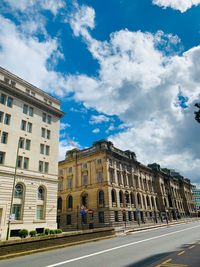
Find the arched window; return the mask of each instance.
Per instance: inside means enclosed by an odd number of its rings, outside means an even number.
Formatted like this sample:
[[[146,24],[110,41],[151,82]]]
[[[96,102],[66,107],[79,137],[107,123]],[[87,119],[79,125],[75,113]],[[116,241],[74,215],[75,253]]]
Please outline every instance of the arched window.
[[[98,204],[102,206],[104,205],[104,191],[100,190],[102,191],[99,191],[98,196]]]
[[[141,205],[141,197],[139,193],[137,193],[137,201],[138,205]]]
[[[124,203],[123,199],[124,201],[123,192],[121,191],[119,191],[119,196],[120,204],[123,204]]]
[[[83,206],[87,208],[88,206],[88,194],[87,193],[83,193],[81,196],[81,206]]]
[[[134,205],[135,204],[134,193],[132,192],[131,191],[130,196],[131,204]]]
[[[62,198],[60,196],[57,201],[57,208],[60,212],[62,209]]]
[[[23,188],[22,184],[18,184],[20,183],[16,184],[15,189],[14,197],[17,198],[22,199],[23,197]]]
[[[111,192],[112,203],[116,203],[116,193],[114,189],[112,189]]]
[[[13,203],[12,210],[12,215],[13,213],[15,217],[13,218],[16,220],[20,220],[24,219],[22,217],[24,201],[24,195],[25,197],[24,191],[24,187],[21,183],[17,183],[15,187]]]
[[[41,185],[38,189],[38,200],[44,200],[45,196],[45,191],[43,187]]]
[[[70,194],[67,199],[67,207],[68,209],[72,209],[73,207],[73,198]]]

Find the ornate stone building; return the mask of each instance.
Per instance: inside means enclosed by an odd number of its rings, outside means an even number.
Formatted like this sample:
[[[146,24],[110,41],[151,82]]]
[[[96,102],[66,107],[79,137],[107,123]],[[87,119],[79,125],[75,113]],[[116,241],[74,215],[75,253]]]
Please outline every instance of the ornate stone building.
[[[5,239],[9,224],[10,224],[11,235],[16,235],[20,229],[25,228],[29,230],[36,229],[41,232],[44,228],[56,228],[57,198],[58,168],[58,163],[59,119],[64,115],[60,110],[60,105],[59,101],[39,89],[2,68],[0,68],[0,239]],[[13,187],[15,168],[16,166],[16,181]],[[11,206],[12,193],[13,191],[13,201]]]
[[[123,224],[129,224],[151,222],[155,223],[159,221],[166,220],[178,219],[186,215],[194,215],[194,209],[190,181],[182,177],[176,173],[166,169],[161,169],[158,164],[153,164],[146,166],[137,161],[135,153],[130,151],[123,151],[114,147],[112,143],[105,140],[102,140],[95,143],[90,148],[82,150],[74,149],[66,152],[66,159],[59,163],[58,213],[58,224],[63,230],[72,229],[79,229],[87,227],[119,226]]]

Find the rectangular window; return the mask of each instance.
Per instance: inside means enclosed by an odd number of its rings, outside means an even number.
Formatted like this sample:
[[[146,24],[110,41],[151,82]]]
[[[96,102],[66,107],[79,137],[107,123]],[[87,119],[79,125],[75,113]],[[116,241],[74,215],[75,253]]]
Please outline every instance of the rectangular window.
[[[47,117],[47,123],[50,124],[51,124],[52,118],[49,114]]]
[[[67,182],[68,180],[68,189],[72,189],[73,183],[72,182],[72,178],[68,178]]]
[[[83,163],[82,165],[82,169],[87,169],[87,163]]]
[[[15,216],[15,220],[21,220],[21,205],[19,204],[14,204],[12,208],[12,214],[16,215]]]
[[[32,118],[33,116],[33,108],[31,107],[29,107],[29,114]]]
[[[128,211],[128,220],[131,221],[132,221],[132,216],[131,211]]]
[[[50,153],[50,146],[46,145],[46,155],[49,155]]]
[[[26,150],[30,150],[31,142],[31,140],[27,139],[26,140],[26,144],[25,148]]]
[[[22,167],[22,163],[23,157],[22,156],[18,156],[17,167],[20,168]]]
[[[38,167],[39,172],[43,172],[43,161],[39,161],[39,169]]]
[[[72,223],[72,219],[70,214],[67,214],[66,217],[66,223],[67,225],[71,225]]]
[[[45,128],[41,128],[41,135],[44,139],[45,137]]]
[[[0,123],[4,122],[3,121],[3,117],[4,113],[0,111]]]
[[[0,101],[1,104],[5,105],[6,101],[6,95],[5,94],[1,94]]]
[[[24,145],[25,139],[24,138],[20,138],[19,147],[19,148],[24,149]]]
[[[118,211],[114,211],[115,222],[118,222],[119,220]]]
[[[8,133],[6,132],[2,132],[1,143],[6,144],[7,144],[8,137]]]
[[[98,171],[100,172],[97,172],[97,182],[100,183],[104,180],[103,179],[102,171]]]
[[[104,219],[104,212],[102,211],[100,212],[98,212],[98,219],[99,223],[104,223],[105,222]]]
[[[32,131],[32,123],[28,122],[27,125],[27,132],[31,133]]]
[[[44,154],[44,144],[40,144],[40,154]]]
[[[28,114],[28,105],[24,104],[23,107],[23,112],[24,114]]]
[[[26,129],[26,121],[22,120],[21,125],[21,130],[25,131]]]
[[[72,173],[72,167],[69,167],[68,170],[69,173]]]
[[[29,167],[29,158],[25,157],[24,156],[24,160],[23,167],[24,169],[28,169]]]
[[[13,98],[9,97],[8,96],[7,105],[8,107],[12,108],[13,104]]]
[[[49,163],[47,162],[45,162],[45,166],[44,171],[46,173],[48,173],[49,169]]]
[[[11,115],[9,114],[5,114],[4,123],[4,124],[9,125],[10,125],[10,123]]]
[[[101,159],[97,159],[97,164],[99,165],[103,164],[102,163]]]
[[[49,130],[47,130],[47,139],[50,139],[51,133],[51,131]]]
[[[88,183],[88,175],[84,174],[82,178],[82,181],[83,185],[87,185]]]
[[[45,113],[43,113],[42,116],[42,121],[45,122],[46,122],[47,118],[47,114]]]
[[[5,160],[5,152],[0,151],[0,164],[4,164]]]
[[[40,220],[44,219],[44,206],[40,205],[37,205],[37,210],[36,217],[39,221]]]

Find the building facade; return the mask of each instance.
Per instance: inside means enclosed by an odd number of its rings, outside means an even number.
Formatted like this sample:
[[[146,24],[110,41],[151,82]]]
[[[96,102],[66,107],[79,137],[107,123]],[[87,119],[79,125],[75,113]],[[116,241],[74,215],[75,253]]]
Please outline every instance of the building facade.
[[[200,217],[200,189],[194,187],[192,190],[194,195],[195,207],[198,214]]]
[[[104,140],[93,143],[93,147],[83,150],[72,149],[66,153],[66,159],[59,163],[58,211],[58,224],[63,230],[78,229],[90,227],[116,226],[139,223],[151,222],[155,223],[159,221],[177,219],[189,213],[186,207],[186,203],[191,215],[193,211],[193,207],[188,205],[189,202],[192,206],[192,202],[191,184],[187,180],[183,180],[181,190],[179,178],[169,175],[166,170],[156,169],[160,165],[154,164],[146,166],[137,161],[135,153],[130,151],[123,151],[114,147],[112,143]]]
[[[57,228],[56,220],[57,188],[57,184],[58,180],[57,176],[58,168],[57,164],[58,156],[59,128],[59,119],[64,115],[60,110],[60,105],[59,101],[37,88],[2,68],[0,68],[0,238],[5,240],[9,223],[11,236],[17,234],[20,229],[24,228],[30,230],[36,229],[40,231],[45,228]],[[16,169],[16,180],[13,188],[14,175]],[[12,192],[14,193],[13,198],[12,209],[11,206]]]

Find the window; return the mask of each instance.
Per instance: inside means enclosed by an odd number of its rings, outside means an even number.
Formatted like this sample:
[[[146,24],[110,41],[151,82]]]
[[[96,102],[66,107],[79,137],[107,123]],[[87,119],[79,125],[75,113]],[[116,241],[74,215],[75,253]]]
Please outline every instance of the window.
[[[43,172],[43,161],[39,161],[39,172]]]
[[[17,198],[22,199],[23,197],[23,188],[22,184],[16,184],[15,188],[14,197]]]
[[[100,172],[97,172],[97,182],[100,183],[104,180],[103,179],[102,171],[98,171]]]
[[[4,122],[3,121],[3,117],[4,113],[0,111],[0,123]]]
[[[6,95],[5,94],[1,94],[0,103],[4,105],[5,105],[6,101]]]
[[[57,210],[60,211],[62,210],[62,198],[60,196],[57,201]]]
[[[72,223],[72,219],[70,214],[67,214],[66,217],[66,223],[67,225],[71,225]]]
[[[33,116],[33,108],[31,107],[29,107],[29,114],[32,118]]]
[[[69,173],[72,173],[72,167],[69,167],[68,170]]]
[[[113,160],[111,159],[109,159],[109,165],[112,166],[113,166]]]
[[[104,223],[105,222],[104,219],[104,212],[102,211],[100,212],[98,212],[98,219],[99,223]]]
[[[25,131],[26,129],[26,121],[22,120],[21,125],[21,130]]]
[[[23,157],[22,156],[18,156],[17,167],[19,168],[23,167],[22,166]]]
[[[39,221],[40,220],[44,219],[44,206],[42,205],[37,205],[37,210],[36,217]]]
[[[5,114],[4,123],[4,124],[9,125],[10,125],[10,123],[11,115],[7,114]]]
[[[13,98],[9,97],[8,96],[7,105],[7,106],[12,108],[13,104]]]
[[[16,215],[15,216],[15,220],[21,220],[21,205],[19,204],[14,204],[12,208],[12,214]]]
[[[44,154],[44,146],[45,148],[44,144],[40,144],[40,154]]]
[[[98,198],[98,202],[100,206],[103,206],[104,204],[104,191],[100,190],[102,191],[99,191]]]
[[[82,166],[83,169],[87,169],[87,163],[83,163]]]
[[[45,191],[43,187],[41,185],[38,189],[38,195],[37,196],[38,200],[44,200],[45,196]]]
[[[45,128],[41,128],[41,137],[45,138],[45,134],[46,130]]]
[[[97,164],[99,165],[103,164],[102,163],[101,159],[97,159]]]
[[[132,216],[131,211],[128,211],[128,220],[131,221],[132,221]]]
[[[114,211],[115,222],[118,222],[119,220],[118,211]]]
[[[70,178],[69,177],[67,181],[68,183],[68,189],[72,189],[73,183],[73,181],[71,177]]]
[[[2,132],[1,141],[1,143],[6,144],[7,144],[8,137],[8,133],[6,132]]]
[[[44,171],[46,173],[48,173],[49,169],[49,163],[47,162],[45,162],[45,166]]]
[[[24,149],[24,145],[25,139],[23,138],[24,139],[20,138],[19,144],[19,148]]]
[[[45,113],[43,113],[42,116],[42,121],[45,122],[46,122],[47,118],[47,114]]]
[[[67,207],[68,209],[72,209],[73,207],[73,198],[70,194],[70,196],[68,196],[68,200]]]
[[[0,151],[0,164],[4,164],[5,158],[5,152]]]
[[[24,169],[28,169],[29,167],[29,158],[25,157],[24,156],[24,160],[23,167]]]
[[[24,114],[28,114],[28,105],[24,104],[23,107],[23,112]]]
[[[51,124],[52,118],[49,114],[47,117],[47,123],[50,124]]]
[[[50,146],[46,145],[46,155],[49,155],[50,153]]]
[[[88,176],[89,175],[85,174],[82,176],[82,183],[83,185],[87,185],[88,183]]]
[[[27,139],[26,140],[26,144],[25,148],[26,150],[30,150],[31,142],[31,140]]]
[[[50,139],[51,131],[47,129],[47,139]]]
[[[27,132],[31,133],[32,131],[32,123],[28,122],[27,125]]]

